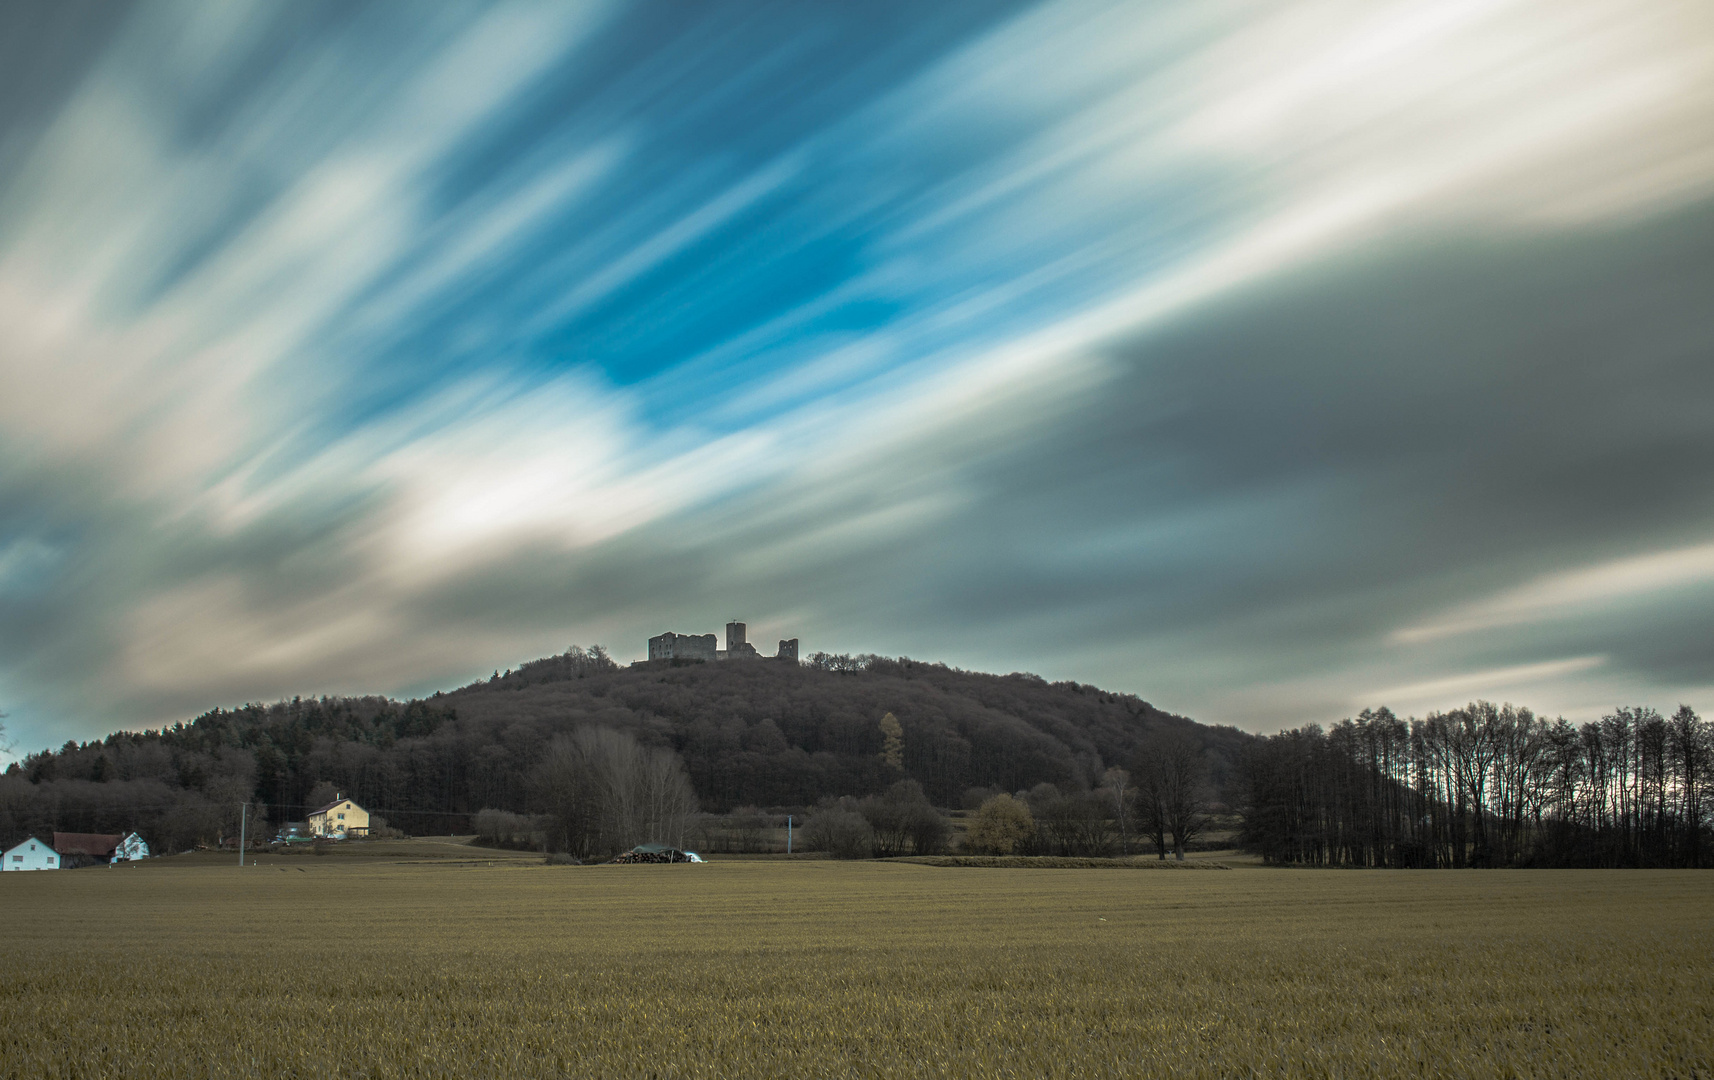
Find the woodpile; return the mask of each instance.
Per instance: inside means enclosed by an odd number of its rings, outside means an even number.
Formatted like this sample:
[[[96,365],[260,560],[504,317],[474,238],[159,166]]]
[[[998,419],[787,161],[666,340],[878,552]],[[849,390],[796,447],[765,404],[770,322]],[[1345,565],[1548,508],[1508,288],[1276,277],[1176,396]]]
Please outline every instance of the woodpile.
[[[685,852],[675,849],[649,850],[634,850],[619,854],[612,862],[620,864],[659,863],[687,863],[692,861],[690,856]]]

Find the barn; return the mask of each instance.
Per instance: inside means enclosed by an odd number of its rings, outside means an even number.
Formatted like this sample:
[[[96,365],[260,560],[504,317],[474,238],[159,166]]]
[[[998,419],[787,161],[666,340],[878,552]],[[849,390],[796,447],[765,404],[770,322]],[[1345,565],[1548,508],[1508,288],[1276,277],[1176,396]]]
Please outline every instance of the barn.
[[[58,853],[46,843],[31,837],[0,855],[0,871],[53,870],[61,868],[61,860]]]
[[[103,834],[55,832],[53,836],[53,848],[60,854],[63,868],[72,868],[113,862],[123,836],[119,834]]]

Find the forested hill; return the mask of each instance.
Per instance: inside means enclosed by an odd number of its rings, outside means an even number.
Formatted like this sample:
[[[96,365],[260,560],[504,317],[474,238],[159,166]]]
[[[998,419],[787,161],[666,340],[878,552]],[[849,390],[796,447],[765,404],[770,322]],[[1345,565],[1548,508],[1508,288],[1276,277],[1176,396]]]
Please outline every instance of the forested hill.
[[[1163,726],[1188,732],[1204,746],[1218,792],[1249,735],[1167,714],[1133,696],[1022,674],[990,675],[900,658],[817,656],[801,665],[768,660],[619,667],[601,651],[574,649],[454,691],[407,703],[372,697],[303,699],[215,711],[163,731],[123,734],[30,756],[0,779],[0,833],[147,829],[169,847],[218,828],[228,809],[252,800],[277,821],[299,817],[317,785],[332,784],[411,831],[460,830],[478,809],[533,810],[531,775],[554,736],[588,725],[612,728],[681,754],[703,808],[808,806],[825,797],[874,793],[899,778],[883,761],[882,716],[892,712],[903,728],[903,768],[937,805],[957,807],[973,787],[1016,792],[1046,782],[1071,791],[1094,786],[1107,766],[1129,766],[1142,738]]]

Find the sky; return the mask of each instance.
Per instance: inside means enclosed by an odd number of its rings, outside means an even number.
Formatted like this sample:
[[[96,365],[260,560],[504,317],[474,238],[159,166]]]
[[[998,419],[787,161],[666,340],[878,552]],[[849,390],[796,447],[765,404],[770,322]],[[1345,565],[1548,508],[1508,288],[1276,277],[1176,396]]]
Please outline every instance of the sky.
[[[870,652],[1093,683],[1198,719],[1266,733],[1386,705],[1407,716],[1486,697],[1584,721],[1624,704],[1714,706],[1714,9],[1697,0],[1438,0],[1434,2],[674,4],[146,3],[21,1],[0,6],[0,702],[15,754],[291,695],[431,693],[580,643],[639,660],[648,636],[746,622],[762,650]]]

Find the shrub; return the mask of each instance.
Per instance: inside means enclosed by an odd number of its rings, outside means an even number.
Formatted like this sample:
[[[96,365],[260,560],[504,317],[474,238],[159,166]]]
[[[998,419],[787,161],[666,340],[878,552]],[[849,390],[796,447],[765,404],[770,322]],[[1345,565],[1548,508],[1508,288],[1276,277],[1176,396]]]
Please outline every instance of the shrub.
[[[1010,794],[1000,794],[989,799],[979,808],[970,824],[966,837],[966,847],[972,852],[1007,856],[1028,846],[1035,836],[1035,824],[1028,805],[1015,799]]]
[[[854,809],[839,803],[818,808],[811,814],[803,829],[805,850],[823,850],[835,858],[848,859],[869,858],[874,852],[874,832],[866,819]]]
[[[904,854],[907,846],[916,854],[936,854],[944,848],[950,827],[945,818],[928,801],[920,784],[913,780],[901,780],[891,786],[883,796],[864,798],[858,808],[873,830],[875,854],[884,858]]]

